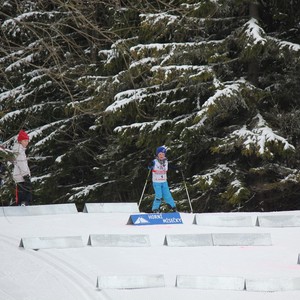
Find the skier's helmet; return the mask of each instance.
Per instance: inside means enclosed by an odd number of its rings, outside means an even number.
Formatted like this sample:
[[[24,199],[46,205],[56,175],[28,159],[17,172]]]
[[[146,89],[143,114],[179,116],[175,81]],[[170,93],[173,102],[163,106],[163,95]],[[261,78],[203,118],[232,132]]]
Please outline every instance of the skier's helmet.
[[[160,154],[158,153],[162,153],[166,154],[167,150],[165,146],[161,146],[157,148],[156,151],[156,155]]]

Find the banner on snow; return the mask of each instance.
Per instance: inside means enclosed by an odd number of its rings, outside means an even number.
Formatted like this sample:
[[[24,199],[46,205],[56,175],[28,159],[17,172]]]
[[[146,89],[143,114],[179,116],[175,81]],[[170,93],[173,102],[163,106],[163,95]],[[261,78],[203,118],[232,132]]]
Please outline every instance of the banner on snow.
[[[127,224],[134,225],[140,225],[138,226],[145,225],[152,225],[165,224],[163,225],[170,224],[181,224],[183,223],[180,215],[177,211],[172,213],[156,213],[142,214],[138,214],[130,215],[130,217],[127,223]]]

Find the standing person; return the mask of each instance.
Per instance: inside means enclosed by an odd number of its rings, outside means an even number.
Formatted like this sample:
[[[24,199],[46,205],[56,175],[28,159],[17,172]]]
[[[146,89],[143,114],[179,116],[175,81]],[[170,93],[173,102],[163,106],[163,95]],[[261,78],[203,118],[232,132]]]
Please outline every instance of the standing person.
[[[172,196],[170,192],[167,180],[168,162],[166,155],[167,150],[165,146],[161,146],[156,149],[156,157],[148,168],[152,170],[152,180],[153,186],[155,193],[155,198],[152,205],[152,213],[156,213],[160,212],[160,206],[163,198],[167,204],[173,212],[177,211],[176,209],[176,205]]]
[[[25,205],[29,205],[32,197],[31,190],[31,174],[28,165],[27,157],[25,152],[29,142],[29,136],[25,131],[21,130],[18,135],[17,140],[13,147],[13,152],[15,156],[14,161],[13,178],[16,183],[16,204],[24,206]]]

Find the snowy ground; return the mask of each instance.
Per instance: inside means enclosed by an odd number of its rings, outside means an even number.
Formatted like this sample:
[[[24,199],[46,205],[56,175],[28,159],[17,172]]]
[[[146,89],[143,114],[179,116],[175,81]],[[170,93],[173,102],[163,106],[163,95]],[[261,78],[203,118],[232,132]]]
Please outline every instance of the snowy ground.
[[[181,214],[184,224],[140,226],[127,225],[130,213],[76,213],[74,214],[31,216],[0,216],[0,300],[47,300],[60,299],[69,300],[120,299],[124,300],[169,299],[206,299],[210,300],[225,299],[233,300],[238,299],[248,300],[267,299],[300,299],[300,291],[261,292],[190,289],[183,289],[175,286],[176,276],[183,275],[223,276],[266,279],[273,278],[300,278],[300,266],[297,262],[300,251],[300,227],[271,228],[254,226],[250,227],[210,227],[193,224],[195,215],[185,213]],[[190,247],[172,247],[163,245],[166,234],[174,234],[223,233],[271,233],[272,246],[212,246]],[[97,276],[106,275],[126,275],[163,274],[166,287],[142,289],[112,289],[100,290],[96,288]],[[87,245],[90,234],[102,234],[143,234],[150,236],[151,247],[94,247]],[[84,247],[77,248],[28,250],[19,246],[21,238],[34,237],[57,237],[82,235]]]

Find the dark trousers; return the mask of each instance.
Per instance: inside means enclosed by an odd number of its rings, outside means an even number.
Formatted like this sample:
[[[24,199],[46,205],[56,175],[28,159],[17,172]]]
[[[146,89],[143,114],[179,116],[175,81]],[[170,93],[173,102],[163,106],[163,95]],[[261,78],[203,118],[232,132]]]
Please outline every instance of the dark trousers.
[[[32,190],[31,183],[23,182],[19,182],[18,184],[17,182],[16,193],[16,204],[20,206],[20,205],[25,204],[26,206],[30,204],[32,197]]]

